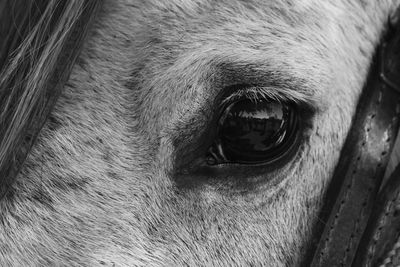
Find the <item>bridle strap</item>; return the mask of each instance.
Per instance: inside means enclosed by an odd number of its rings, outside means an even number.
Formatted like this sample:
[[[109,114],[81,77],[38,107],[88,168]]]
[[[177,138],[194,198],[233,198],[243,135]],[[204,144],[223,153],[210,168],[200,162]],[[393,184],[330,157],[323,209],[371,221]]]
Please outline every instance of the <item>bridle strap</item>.
[[[341,156],[326,196],[326,201],[319,217],[321,221],[316,231],[316,235],[321,237],[315,240],[313,246],[314,252],[309,259],[310,266],[351,266],[370,217],[388,162],[399,128],[400,96],[399,88],[400,66],[400,26],[395,30],[389,29],[383,43],[379,49],[380,53],[375,56],[365,87],[360,98],[355,118],[344,146],[341,152]],[[360,255],[366,250],[370,249],[372,245],[360,250]],[[365,258],[361,256],[357,260],[357,265]],[[372,240],[371,237],[365,239]]]
[[[399,242],[400,232],[400,165],[398,165],[379,195],[378,199],[376,202],[367,227],[357,252],[353,266],[376,266],[380,265],[389,266],[400,266],[400,250],[389,257],[386,257],[393,248],[400,248],[395,246],[396,242]]]
[[[399,240],[400,234],[400,168],[399,159],[397,159],[397,166],[380,192],[377,200],[375,204],[366,229],[360,243],[353,266],[371,266],[392,264],[388,266],[396,266],[400,265],[400,251],[385,259],[386,255],[390,252]],[[383,44],[384,49],[382,51],[389,54],[382,57],[387,61],[381,66],[385,68],[381,70],[381,77],[389,87],[400,92],[400,26],[399,26],[392,42],[387,44]]]

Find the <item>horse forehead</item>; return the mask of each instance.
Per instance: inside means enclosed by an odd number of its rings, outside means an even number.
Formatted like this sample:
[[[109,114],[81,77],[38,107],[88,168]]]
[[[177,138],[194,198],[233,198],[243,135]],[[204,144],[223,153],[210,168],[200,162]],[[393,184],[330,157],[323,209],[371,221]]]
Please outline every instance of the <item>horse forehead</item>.
[[[177,0],[164,2],[156,0],[143,3],[136,3],[136,6],[146,13],[158,13],[170,14],[170,18],[174,17],[174,15],[179,15],[181,19],[186,16],[196,15],[197,19],[201,14],[209,18],[217,13],[221,17],[241,15],[254,16],[257,14],[268,15],[271,17],[279,17],[284,20],[289,20],[294,19],[294,16],[298,14],[305,14],[311,10],[316,9],[325,9],[341,5],[341,1],[337,1],[333,4],[328,1],[305,0],[299,1],[288,0],[278,1],[267,1],[253,0],[247,1],[243,0],[225,1],[227,0],[209,1],[195,1],[191,0],[189,1]],[[299,22],[307,20],[307,16],[300,18],[295,18]],[[163,19],[168,18],[164,16]],[[216,19],[219,17],[213,17]]]
[[[165,3],[157,1],[151,1],[143,6],[138,4],[136,11],[133,11],[138,18],[139,25],[144,26],[145,31],[150,31],[152,37],[155,35],[161,37],[166,41],[170,38],[181,37],[185,34],[193,34],[197,32],[213,32],[212,29],[221,28],[235,32],[244,32],[249,35],[258,28],[264,31],[264,34],[281,32],[288,32],[296,35],[296,31],[289,30],[305,26],[309,27],[313,24],[326,22],[327,13],[337,16],[341,11],[341,6],[343,6],[340,1],[334,4],[327,1],[316,1],[312,0],[298,1],[253,1],[188,1],[184,3],[180,1],[169,1]],[[203,40],[208,39],[206,35],[202,35]],[[190,40],[179,39],[182,43]]]

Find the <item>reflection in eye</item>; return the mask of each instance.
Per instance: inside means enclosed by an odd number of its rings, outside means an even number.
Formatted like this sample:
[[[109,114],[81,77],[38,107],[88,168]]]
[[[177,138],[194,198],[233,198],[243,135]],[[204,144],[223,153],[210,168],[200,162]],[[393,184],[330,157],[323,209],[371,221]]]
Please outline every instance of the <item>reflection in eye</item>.
[[[262,100],[255,102],[249,99],[242,99],[226,106],[219,120],[218,127],[217,137],[213,144],[208,151],[207,159],[207,163],[211,165],[223,163],[246,163],[246,164],[270,162],[281,156],[293,142],[297,129],[297,118],[293,106],[275,101]]]

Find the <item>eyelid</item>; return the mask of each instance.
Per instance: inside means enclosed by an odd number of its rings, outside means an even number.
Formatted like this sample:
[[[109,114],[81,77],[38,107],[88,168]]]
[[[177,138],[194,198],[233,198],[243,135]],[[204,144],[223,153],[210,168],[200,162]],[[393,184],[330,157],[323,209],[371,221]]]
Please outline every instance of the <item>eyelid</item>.
[[[237,90],[233,91],[230,95],[226,97],[221,101],[220,106],[221,107],[238,100],[245,98],[250,99],[255,101],[253,102],[264,101],[275,101],[281,103],[293,103],[315,112],[320,109],[318,103],[314,98],[297,91],[289,89],[290,90],[284,90],[281,88],[271,87],[249,86],[240,86]]]

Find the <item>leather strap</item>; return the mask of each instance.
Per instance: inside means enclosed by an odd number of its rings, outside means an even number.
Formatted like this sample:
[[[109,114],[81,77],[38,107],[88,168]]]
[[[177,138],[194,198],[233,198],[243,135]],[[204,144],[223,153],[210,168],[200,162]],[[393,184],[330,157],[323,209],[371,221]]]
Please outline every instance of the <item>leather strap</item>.
[[[381,192],[372,212],[371,217],[364,235],[360,243],[353,266],[375,266],[383,264],[385,259],[384,258],[394,246],[400,235],[400,165],[398,165]]]
[[[353,266],[374,266],[378,264],[383,264],[385,255],[392,249],[400,236],[400,163],[396,168],[379,194],[378,200],[375,205],[367,227],[361,242]],[[400,25],[396,31],[393,31],[394,35],[391,42],[387,44],[383,44],[384,49],[382,51],[387,54],[381,57],[386,61],[382,63],[381,78],[391,88],[400,92]]]
[[[372,210],[388,161],[399,127],[400,95],[398,88],[400,73],[398,66],[400,59],[400,32],[389,31],[380,49],[380,53],[375,57],[364,89],[358,105],[355,118],[344,147],[326,196],[325,204],[319,217],[321,221],[316,231],[316,238],[312,247],[315,251],[309,259],[311,266],[351,266]]]

